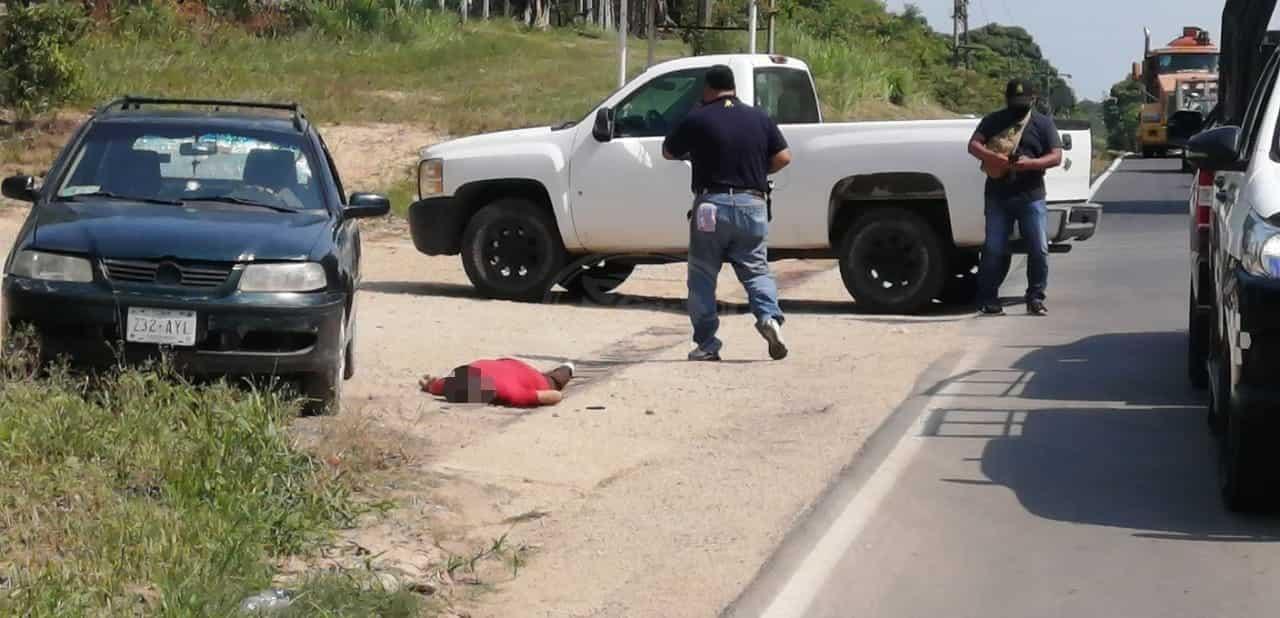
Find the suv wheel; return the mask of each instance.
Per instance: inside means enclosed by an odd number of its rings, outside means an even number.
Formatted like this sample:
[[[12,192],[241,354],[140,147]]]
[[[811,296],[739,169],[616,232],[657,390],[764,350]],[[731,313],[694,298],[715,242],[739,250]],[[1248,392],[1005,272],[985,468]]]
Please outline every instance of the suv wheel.
[[[564,264],[566,254],[553,218],[536,204],[525,199],[505,198],[481,208],[469,221],[463,234],[462,259],[465,271],[473,284],[482,295],[493,298],[524,301],[538,301],[544,298]]]
[[[1206,366],[1208,346],[1207,341],[1209,337],[1208,326],[1203,319],[1197,319],[1194,293],[1189,290],[1188,309],[1187,369],[1189,382],[1197,389],[1206,389],[1209,383],[1209,375]]]
[[[925,219],[916,213],[901,208],[882,208],[865,213],[856,220],[845,235],[838,258],[843,282],[861,309],[874,313],[917,313],[941,293],[947,271],[946,257],[937,233]]]

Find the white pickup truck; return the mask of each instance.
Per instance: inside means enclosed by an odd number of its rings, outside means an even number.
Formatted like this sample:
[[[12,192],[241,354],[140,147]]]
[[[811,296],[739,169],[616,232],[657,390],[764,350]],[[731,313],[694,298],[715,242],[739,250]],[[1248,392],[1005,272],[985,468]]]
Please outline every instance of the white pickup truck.
[[[564,125],[485,134],[424,148],[418,170],[419,199],[408,211],[415,248],[431,256],[460,254],[471,283],[487,297],[538,301],[557,283],[571,290],[607,290],[619,285],[639,262],[684,259],[692,198],[688,163],[665,161],[660,148],[665,134],[700,100],[704,71],[723,63],[734,70],[740,99],[765,109],[781,127],[793,153],[794,163],[774,177],[769,259],[837,258],[847,290],[865,311],[914,314],[936,299],[967,303],[977,288],[973,276],[984,235],[983,175],[965,149],[977,120],[823,123],[813,81],[805,63],[782,56],[732,55],[683,58],[654,66],[610,96],[581,121]],[[1068,241],[1089,239],[1098,225],[1102,208],[1090,202],[1091,139],[1087,124],[1063,125],[1065,164],[1047,174],[1050,240],[1060,251]]]

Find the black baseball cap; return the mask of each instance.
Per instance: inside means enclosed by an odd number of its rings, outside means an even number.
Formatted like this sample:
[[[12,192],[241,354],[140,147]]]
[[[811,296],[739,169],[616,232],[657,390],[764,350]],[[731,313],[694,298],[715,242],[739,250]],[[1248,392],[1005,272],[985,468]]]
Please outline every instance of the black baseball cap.
[[[1034,98],[1038,94],[1033,84],[1026,80],[1022,79],[1012,79],[1007,83],[1005,91],[1006,101],[1011,105],[1017,105],[1028,106],[1032,104]]]
[[[707,70],[705,77],[705,83],[708,88],[715,91],[724,92],[736,90],[735,78],[732,69],[726,65],[716,65]]]

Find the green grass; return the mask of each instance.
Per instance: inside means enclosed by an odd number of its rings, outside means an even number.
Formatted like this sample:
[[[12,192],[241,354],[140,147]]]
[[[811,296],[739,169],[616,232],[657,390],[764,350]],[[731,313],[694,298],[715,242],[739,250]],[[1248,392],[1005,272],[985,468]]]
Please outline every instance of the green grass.
[[[299,102],[320,122],[380,121],[413,123],[436,127],[456,135],[584,118],[591,107],[616,87],[616,40],[602,34],[557,30],[549,32],[530,31],[503,20],[459,26],[456,16],[424,12],[405,13],[400,36],[354,33],[341,38],[313,29],[282,37],[258,37],[232,25],[181,23],[166,12],[140,12],[110,29],[99,29],[81,43],[79,53],[89,63],[81,102],[92,105],[125,93],[190,97],[218,97]],[[644,69],[645,43],[633,40],[628,64],[633,75]],[[660,60],[684,54],[683,43],[663,41],[657,50]]]
[[[298,408],[275,393],[221,385],[189,385],[163,371],[122,371],[90,380],[59,372],[34,380],[8,353],[0,380],[0,470],[0,576],[8,585],[0,600],[0,615],[57,616],[140,614],[162,616],[229,615],[244,597],[271,585],[273,557],[304,554],[326,540],[333,528],[351,525],[361,510],[351,499],[349,483],[293,447],[284,430]],[[371,615],[360,608],[387,607],[386,615],[413,616],[411,598],[349,580],[314,580],[304,591],[320,611],[308,615]]]

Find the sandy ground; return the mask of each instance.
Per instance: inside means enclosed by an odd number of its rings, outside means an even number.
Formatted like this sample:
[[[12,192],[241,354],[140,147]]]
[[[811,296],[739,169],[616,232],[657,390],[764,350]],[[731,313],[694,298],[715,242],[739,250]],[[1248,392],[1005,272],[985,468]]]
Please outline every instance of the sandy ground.
[[[788,529],[886,415],[907,396],[917,376],[934,360],[965,343],[966,315],[894,320],[860,315],[853,310],[832,262],[783,262],[776,265],[788,318],[785,331],[793,354],[783,362],[770,362],[729,268],[722,273],[724,363],[691,365],[683,360],[689,346],[682,265],[642,267],[603,306],[562,299],[535,306],[476,298],[456,257],[430,258],[417,254],[401,225],[391,223],[367,230],[365,261],[366,279],[358,306],[357,376],[348,384],[341,416],[299,420],[298,437],[332,461],[371,453],[384,472],[370,494],[396,499],[396,509],[344,534],[327,558],[339,563],[366,559],[408,578],[452,587],[450,611],[475,616],[713,616],[743,588]],[[449,405],[417,393],[415,381],[424,372],[442,372],[471,359],[515,355],[547,368],[564,359],[576,360],[580,372],[560,406],[523,412],[490,407]],[[491,557],[475,570],[444,575],[449,556],[467,556],[505,536],[504,547],[521,555],[523,567]],[[408,161],[427,134],[406,135],[388,127],[367,127],[368,136],[387,138],[381,151]],[[7,252],[24,212],[0,207],[0,251]],[[340,161],[359,161],[343,139],[328,137]],[[315,567],[311,561],[292,561],[285,568]],[[368,179],[385,165],[360,172]]]

